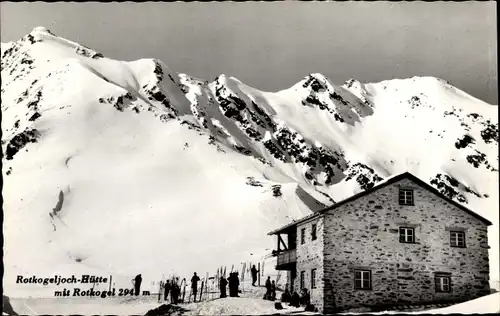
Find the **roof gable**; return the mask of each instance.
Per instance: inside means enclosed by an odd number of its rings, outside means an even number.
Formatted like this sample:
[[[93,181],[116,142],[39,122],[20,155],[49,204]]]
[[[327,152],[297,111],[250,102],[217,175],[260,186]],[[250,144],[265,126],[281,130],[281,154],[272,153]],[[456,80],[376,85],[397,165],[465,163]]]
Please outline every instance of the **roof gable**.
[[[408,172],[405,172],[388,179],[369,189],[361,192],[343,200],[331,206],[307,216],[297,221],[291,223],[269,233],[267,235],[272,235],[283,231],[291,227],[323,214],[328,211],[335,209],[340,206],[376,191],[404,179],[408,179],[414,182],[421,187],[433,193],[442,199],[455,206],[461,210],[469,214],[478,219],[487,225],[493,225],[490,221],[483,217],[457,202],[447,197],[435,188]]]
[[[490,221],[471,210],[463,205],[452,199],[446,196],[438,190],[429,184],[420,179],[408,172],[406,172],[401,175],[405,175],[405,179],[409,179],[437,196],[443,200],[451,204],[461,210],[465,212],[478,219],[484,223],[489,226],[493,224]]]

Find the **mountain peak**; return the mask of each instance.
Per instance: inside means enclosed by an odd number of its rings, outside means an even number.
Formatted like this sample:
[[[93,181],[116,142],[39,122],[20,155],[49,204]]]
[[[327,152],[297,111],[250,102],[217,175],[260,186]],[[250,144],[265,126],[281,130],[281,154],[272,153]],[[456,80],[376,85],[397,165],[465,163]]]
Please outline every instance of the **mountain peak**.
[[[380,84],[396,84],[401,83],[412,84],[416,83],[430,87],[435,86],[439,84],[450,84],[445,80],[437,77],[431,76],[412,76],[414,77],[402,78],[395,78],[381,81]]]
[[[349,78],[351,79],[346,80],[343,85],[344,86],[349,87],[356,86],[360,86],[361,84],[361,82],[353,78]]]
[[[237,83],[238,84],[242,84],[242,82],[238,79],[236,77],[225,75],[227,74],[221,74],[217,77],[216,77],[214,81],[219,83],[222,84],[226,84],[229,82]]]
[[[309,74],[306,78],[314,78],[325,81],[326,80],[328,80],[328,78],[324,75],[320,73],[313,73]]]
[[[328,78],[324,75],[320,73],[310,73],[301,80],[298,84],[302,84],[306,82],[309,83],[315,81],[324,82],[328,82]]]
[[[29,33],[32,34],[45,33],[49,34],[54,35],[49,29],[43,26],[38,26],[34,28],[33,28],[31,32]]]
[[[216,80],[225,80],[229,77],[228,76],[224,74],[220,74],[220,75],[216,77]]]
[[[304,88],[310,88],[314,91],[316,92],[323,91],[328,91],[332,92],[336,89],[334,87],[327,77],[320,73],[311,73],[305,77],[299,82],[295,85],[297,86],[301,86]]]

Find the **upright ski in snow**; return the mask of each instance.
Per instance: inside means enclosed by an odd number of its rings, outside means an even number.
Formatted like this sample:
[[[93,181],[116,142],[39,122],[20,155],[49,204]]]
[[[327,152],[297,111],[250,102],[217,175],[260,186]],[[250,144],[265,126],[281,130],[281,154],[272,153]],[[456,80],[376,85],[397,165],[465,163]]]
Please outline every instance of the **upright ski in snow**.
[[[201,301],[202,296],[203,292],[204,282],[203,280],[201,284],[200,294],[199,301]]]
[[[185,278],[182,280],[184,281],[183,290],[182,299],[182,303],[186,302],[183,300],[185,300],[186,288],[187,284],[185,280]]]

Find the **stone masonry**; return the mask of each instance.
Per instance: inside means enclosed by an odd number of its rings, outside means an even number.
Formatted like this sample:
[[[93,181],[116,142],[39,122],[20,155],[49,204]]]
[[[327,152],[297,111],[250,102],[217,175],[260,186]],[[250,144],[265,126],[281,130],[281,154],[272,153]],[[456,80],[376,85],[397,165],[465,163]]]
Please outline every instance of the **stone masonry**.
[[[297,255],[297,261],[296,265],[297,269],[297,276],[294,284],[294,288],[300,290],[300,279],[301,271],[304,271],[304,287],[310,291],[312,304],[321,311],[323,309],[324,299],[323,264],[324,254],[323,256],[324,234],[323,228],[324,226],[324,218],[315,219],[315,220],[303,223],[297,226],[297,247],[296,251]],[[312,269],[316,269],[316,288],[312,289],[311,286],[311,274]],[[311,235],[312,223],[317,225],[316,231],[317,239],[313,241]],[[305,243],[301,245],[301,232],[302,228],[305,228]]]
[[[306,271],[306,288],[310,279],[310,269],[317,267],[317,288],[312,293],[312,302],[321,312],[329,313],[355,307],[466,301],[489,293],[489,268],[487,238],[487,224],[453,205],[409,179],[404,178],[396,182],[388,185],[324,213],[320,218],[318,224],[318,239],[312,243],[308,233],[305,246],[300,244],[300,231],[303,226],[310,230],[311,222],[299,224],[297,228],[297,275],[296,286],[300,280],[300,271]],[[354,272],[356,268],[371,270],[372,290],[354,290]],[[436,293],[434,276],[436,272],[451,273],[451,293]],[[414,190],[414,206],[399,206],[398,195],[400,187]],[[409,244],[399,242],[399,226],[415,227],[415,243]],[[465,231],[466,248],[455,248],[450,246],[450,230]]]

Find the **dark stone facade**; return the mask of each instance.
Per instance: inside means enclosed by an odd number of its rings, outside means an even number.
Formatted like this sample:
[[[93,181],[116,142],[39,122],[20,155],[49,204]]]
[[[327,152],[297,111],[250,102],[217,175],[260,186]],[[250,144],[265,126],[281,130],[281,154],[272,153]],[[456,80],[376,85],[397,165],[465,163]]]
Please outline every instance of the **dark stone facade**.
[[[300,291],[300,282],[301,272],[304,271],[304,287],[310,291],[311,297],[311,303],[320,311],[323,307],[324,302],[323,298],[324,288],[323,276],[324,256],[323,257],[324,249],[324,218],[320,218],[312,221],[303,223],[297,226],[297,276],[294,283],[294,288]],[[312,278],[311,280],[312,269],[316,269],[316,288],[311,287]],[[317,225],[316,232],[317,238],[316,240],[312,240],[311,232],[313,223]],[[305,231],[305,243],[301,245],[301,231],[304,227]]]
[[[312,222],[299,223],[297,227],[297,278],[295,282],[296,289],[300,288],[300,271],[305,271],[305,287],[310,289],[310,277],[311,269],[316,268],[316,280],[317,288],[311,291],[311,301],[321,312],[328,313],[359,307],[368,307],[389,305],[430,304],[438,302],[455,302],[468,300],[490,293],[489,284],[489,267],[487,237],[487,224],[453,205],[409,179],[402,179],[337,207],[316,218],[318,239],[311,242],[310,231]],[[354,290],[354,269],[371,270],[372,286],[371,290]],[[451,293],[437,293],[435,287],[435,272],[442,273],[451,273]],[[400,187],[414,189],[414,206],[399,206],[398,195]],[[415,228],[415,243],[399,243],[399,226],[411,227]],[[465,232],[466,248],[450,247],[450,230]],[[302,245],[300,233],[302,227],[306,227],[306,243]]]

